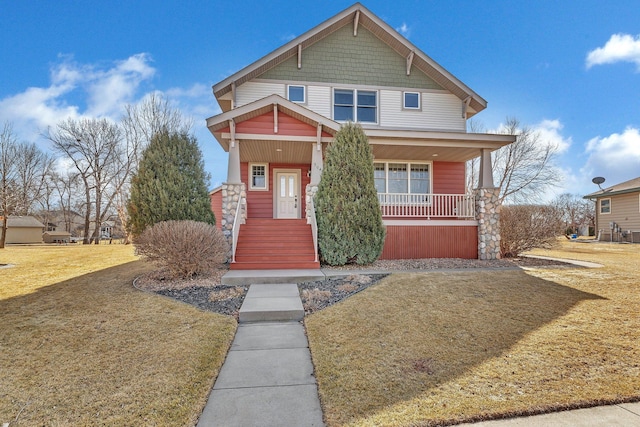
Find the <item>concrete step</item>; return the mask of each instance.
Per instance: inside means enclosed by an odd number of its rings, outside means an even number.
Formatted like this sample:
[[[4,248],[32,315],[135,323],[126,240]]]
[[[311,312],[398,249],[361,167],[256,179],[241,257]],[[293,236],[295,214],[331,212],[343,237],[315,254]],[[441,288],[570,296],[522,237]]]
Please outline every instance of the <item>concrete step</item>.
[[[308,281],[324,280],[325,276],[321,270],[317,267],[308,269],[272,269],[262,270],[258,269],[244,270],[230,270],[221,278],[221,283],[225,285],[249,285],[257,283],[269,284],[275,284],[290,283],[295,284]]]
[[[302,320],[304,316],[304,312],[297,285],[295,284],[279,283],[281,284],[252,284],[249,289],[239,312],[239,323],[253,322]]]

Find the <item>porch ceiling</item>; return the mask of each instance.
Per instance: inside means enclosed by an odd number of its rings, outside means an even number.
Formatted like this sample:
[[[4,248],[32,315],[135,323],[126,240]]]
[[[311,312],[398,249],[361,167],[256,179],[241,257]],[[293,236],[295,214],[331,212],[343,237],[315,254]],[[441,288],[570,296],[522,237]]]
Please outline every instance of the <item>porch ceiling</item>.
[[[240,162],[247,162],[278,163],[311,163],[312,154],[315,144],[310,142],[288,141],[243,140],[239,142],[240,146]]]
[[[409,161],[413,160],[418,161],[432,161],[455,162],[467,161],[481,155],[481,148],[436,147],[432,146],[405,146],[376,144],[372,144],[373,153],[376,160],[404,160]]]

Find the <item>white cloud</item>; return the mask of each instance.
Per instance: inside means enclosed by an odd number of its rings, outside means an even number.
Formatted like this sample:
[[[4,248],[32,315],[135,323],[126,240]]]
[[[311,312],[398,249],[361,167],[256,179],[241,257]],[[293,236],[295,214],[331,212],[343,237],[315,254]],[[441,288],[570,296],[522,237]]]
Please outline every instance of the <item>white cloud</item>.
[[[546,119],[533,126],[533,129],[539,133],[541,140],[553,145],[557,147],[558,154],[562,154],[568,150],[572,143],[572,138],[570,137],[566,138],[562,136],[560,131],[564,128],[559,120],[546,120]]]
[[[588,53],[586,60],[586,67],[590,68],[595,65],[607,64],[619,62],[631,62],[635,63],[640,71],[640,35],[634,36],[627,34],[613,34],[603,47],[596,48]]]
[[[405,38],[409,38],[411,32],[411,28],[405,23],[403,21],[402,25],[396,28],[396,31],[403,35]]]
[[[152,79],[156,70],[150,65],[151,59],[147,54],[142,53],[107,65],[87,64],[79,64],[70,56],[60,56],[61,61],[50,68],[50,85],[46,87],[30,87],[21,92],[0,100],[0,121],[11,121],[19,135],[26,140],[36,140],[47,127],[54,126],[62,120],[69,118],[78,118],[82,116],[107,117],[117,120],[122,112],[126,103],[135,101],[135,96],[143,82]]]
[[[581,170],[582,174],[590,179],[595,176],[604,176],[610,186],[639,176],[640,170],[640,132],[637,128],[629,127],[622,133],[614,133],[606,137],[596,137],[587,142],[585,153],[589,156],[584,166]]]

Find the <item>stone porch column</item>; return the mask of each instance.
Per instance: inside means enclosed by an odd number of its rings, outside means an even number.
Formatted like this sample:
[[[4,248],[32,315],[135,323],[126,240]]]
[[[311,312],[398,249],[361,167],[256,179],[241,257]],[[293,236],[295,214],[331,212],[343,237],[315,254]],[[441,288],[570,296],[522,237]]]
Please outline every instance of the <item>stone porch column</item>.
[[[476,212],[476,218],[478,222],[478,258],[483,260],[500,259],[500,204],[499,200],[500,188],[495,188],[492,174],[491,153],[489,149],[482,149],[479,174],[479,181],[475,196]]]
[[[221,228],[231,250],[233,242],[233,226],[238,205],[241,199],[246,197],[246,187],[244,183],[222,183],[222,218],[220,218]]]

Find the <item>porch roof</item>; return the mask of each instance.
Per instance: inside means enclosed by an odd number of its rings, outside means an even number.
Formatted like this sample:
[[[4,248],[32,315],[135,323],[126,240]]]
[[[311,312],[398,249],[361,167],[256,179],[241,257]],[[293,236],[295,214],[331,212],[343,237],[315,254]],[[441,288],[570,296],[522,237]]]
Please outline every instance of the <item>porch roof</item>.
[[[303,50],[337,30],[346,25],[353,25],[356,32],[358,24],[365,27],[402,56],[407,59],[407,63],[417,68],[430,77],[442,87],[448,90],[462,100],[467,100],[469,107],[469,118],[487,107],[487,101],[471,89],[404,37],[361,4],[356,3],[348,8],[258,60],[213,86],[213,92],[224,111],[232,107],[220,101],[220,97],[229,92],[235,87],[258,77],[270,69],[298,54],[299,49]]]
[[[368,136],[375,158],[381,160],[434,161],[456,162],[465,161],[480,156],[482,149],[494,150],[514,142],[516,137],[512,135],[433,131],[397,128],[364,127],[364,132]],[[236,125],[275,111],[275,115],[282,113],[316,129],[321,128],[320,139],[325,149],[341,125],[300,105],[287,100],[277,95],[271,95],[257,101],[207,119],[207,126],[224,150],[228,151],[232,135],[230,124],[231,120]],[[240,157],[242,162],[261,162],[306,163],[310,161],[313,144],[318,142],[318,136],[281,134],[272,131],[259,133],[255,130],[240,133],[236,128],[235,139],[241,143]]]

